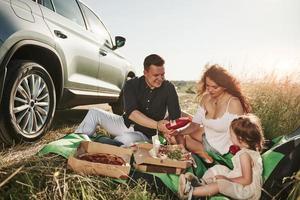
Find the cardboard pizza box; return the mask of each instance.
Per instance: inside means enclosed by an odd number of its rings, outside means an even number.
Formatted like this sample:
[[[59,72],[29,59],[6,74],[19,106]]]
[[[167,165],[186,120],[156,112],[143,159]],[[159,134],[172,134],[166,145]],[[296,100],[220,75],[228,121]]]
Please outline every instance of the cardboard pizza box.
[[[189,161],[181,161],[169,159],[168,158],[164,159],[152,157],[149,152],[150,149],[152,149],[152,144],[140,143],[142,144],[136,144],[136,150],[134,154],[134,158],[136,163],[135,168],[141,170],[141,171],[150,172],[171,173],[180,174],[182,171],[191,166],[192,163]]]
[[[133,153],[131,149],[128,149],[111,145],[103,144],[95,142],[83,141],[78,148],[76,153],[68,158],[68,167],[77,173],[84,175],[96,175],[109,176],[109,177],[125,179],[127,178],[130,171],[130,159]],[[127,163],[124,165],[115,165],[99,163],[91,162],[83,160],[78,159],[77,157],[86,153],[92,154],[99,153],[112,154],[120,157]]]
[[[134,166],[134,168],[140,171],[145,172],[149,172],[162,173],[175,174],[179,175],[185,171],[185,169],[173,167],[161,166],[160,165],[142,164],[139,165],[135,163],[133,166]]]

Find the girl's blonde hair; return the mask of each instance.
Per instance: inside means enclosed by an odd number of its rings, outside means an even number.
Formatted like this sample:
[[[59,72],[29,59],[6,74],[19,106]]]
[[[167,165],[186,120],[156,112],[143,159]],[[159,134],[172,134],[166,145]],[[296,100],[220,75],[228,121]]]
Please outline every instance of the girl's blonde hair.
[[[248,115],[243,115],[235,119],[231,122],[231,126],[230,126],[232,130],[239,140],[243,141],[244,142],[248,145],[250,149],[258,151],[260,151],[263,149],[264,141],[264,137],[262,127],[259,118],[252,114],[246,114]]]

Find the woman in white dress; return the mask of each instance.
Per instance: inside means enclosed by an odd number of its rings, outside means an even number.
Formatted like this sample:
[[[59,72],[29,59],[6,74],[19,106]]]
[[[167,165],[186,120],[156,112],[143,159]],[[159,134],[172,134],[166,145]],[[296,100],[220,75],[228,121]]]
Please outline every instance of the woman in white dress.
[[[198,95],[200,104],[195,115],[194,116],[192,122],[188,127],[182,130],[173,132],[173,136],[175,136],[176,142],[184,145],[187,149],[203,158],[207,162],[212,164],[213,160],[207,153],[208,150],[222,155],[228,152],[229,148],[232,144],[230,140],[229,128],[231,121],[239,116],[250,112],[251,108],[245,96],[242,94],[239,82],[225,69],[218,65],[212,65],[210,66],[206,66],[206,70],[198,84]]]
[[[244,115],[232,121],[230,128],[230,136],[233,144],[239,146],[240,150],[232,158],[234,168],[232,170],[222,165],[216,165],[206,171],[200,182],[197,179],[193,174],[189,173],[181,175],[179,181],[179,195],[182,199],[194,196],[210,196],[219,193],[235,199],[259,200],[261,194],[262,178],[262,172],[263,168],[260,153],[263,147],[264,139],[260,122],[254,115]],[[192,185],[198,182],[202,184],[202,186]]]

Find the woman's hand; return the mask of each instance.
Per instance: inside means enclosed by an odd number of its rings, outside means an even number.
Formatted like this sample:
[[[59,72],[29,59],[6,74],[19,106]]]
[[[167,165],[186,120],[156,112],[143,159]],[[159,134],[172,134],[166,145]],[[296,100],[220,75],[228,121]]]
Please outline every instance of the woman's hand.
[[[172,130],[172,133],[171,131],[170,135],[175,137],[180,134],[180,130]]]

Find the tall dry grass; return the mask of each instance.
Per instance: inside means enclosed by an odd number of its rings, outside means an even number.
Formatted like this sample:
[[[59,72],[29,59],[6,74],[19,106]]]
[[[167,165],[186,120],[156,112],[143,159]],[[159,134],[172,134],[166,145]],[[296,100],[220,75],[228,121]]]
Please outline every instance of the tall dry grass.
[[[261,120],[266,138],[272,139],[272,138],[290,133],[300,126],[300,85],[295,83],[290,82],[287,80],[283,82],[269,81],[258,83],[248,83],[244,85],[247,96],[249,96],[253,111]]]
[[[300,126],[300,84],[288,80],[282,81],[277,81],[276,79],[266,78],[264,81],[243,83],[242,86],[243,91],[248,98],[253,109],[253,113],[257,115],[261,120],[266,138],[271,139],[278,136],[290,133]],[[181,82],[173,82],[181,87],[176,87],[181,94],[179,97],[182,109],[193,115],[195,113],[197,106],[195,95],[195,83],[189,82],[185,83],[180,81]]]
[[[132,200],[145,199],[143,200],[166,199],[173,199],[172,194],[167,193],[165,189],[155,192],[150,192],[150,187],[147,183],[140,181],[129,184],[118,183],[109,178],[97,176],[82,176],[74,173],[67,169],[65,159],[57,155],[51,155],[40,158],[36,156],[5,169],[6,174],[12,174],[17,169],[22,169],[11,180],[0,188],[0,199],[39,199],[37,200],[46,199],[52,200],[54,199],[87,200],[97,199]]]
[[[136,200],[177,199],[175,195],[171,193],[165,188],[157,188],[153,190],[146,182],[132,182],[132,184],[120,184],[108,178],[93,176],[80,176],[67,169],[66,159],[55,155],[39,157],[36,154],[43,145],[74,131],[74,125],[52,131],[38,143],[23,145],[17,145],[4,151],[0,151],[0,199],[62,199],[108,199],[116,200],[121,199]],[[243,84],[246,93],[250,98],[254,113],[260,117],[267,137],[272,138],[283,134],[287,134],[300,125],[300,86],[290,82],[270,82],[252,83]],[[195,100],[194,87],[195,83],[191,82],[187,83],[181,82],[181,86],[177,84],[177,88],[180,94],[180,101],[182,109],[194,115],[197,105]]]

